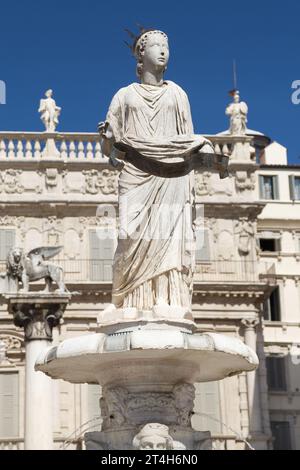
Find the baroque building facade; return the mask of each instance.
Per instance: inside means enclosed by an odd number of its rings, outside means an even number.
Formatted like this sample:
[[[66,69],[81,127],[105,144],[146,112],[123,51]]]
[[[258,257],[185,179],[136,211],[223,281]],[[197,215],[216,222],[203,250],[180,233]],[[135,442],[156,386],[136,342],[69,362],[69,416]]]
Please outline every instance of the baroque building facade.
[[[193,423],[195,429],[212,432],[214,449],[261,449],[284,448],[300,449],[300,343],[299,339],[300,325],[300,167],[288,165],[285,148],[260,134],[249,132],[245,135],[220,134],[207,136],[213,143],[216,152],[230,155],[230,177],[220,181],[218,174],[205,170],[195,174],[197,246],[193,301],[193,312],[199,331],[213,331],[240,338],[257,352],[260,362],[258,370],[211,383],[197,384]],[[64,339],[97,331],[97,314],[111,302],[112,261],[115,248],[118,223],[117,172],[102,154],[98,133],[78,133],[0,132],[0,271],[6,271],[6,255],[12,246],[21,246],[26,252],[38,246],[63,246],[63,250],[54,261],[64,269],[65,281],[72,297],[59,327],[54,329],[54,344]],[[24,445],[24,365],[26,360],[23,331],[14,325],[4,297],[0,295],[0,449],[22,449]],[[84,431],[101,429],[101,419],[99,408],[100,388],[95,385],[75,385],[60,381],[53,381],[53,402],[48,404],[53,408],[54,421],[53,436],[56,448],[82,448]],[[36,283],[30,289],[39,290],[42,284]]]

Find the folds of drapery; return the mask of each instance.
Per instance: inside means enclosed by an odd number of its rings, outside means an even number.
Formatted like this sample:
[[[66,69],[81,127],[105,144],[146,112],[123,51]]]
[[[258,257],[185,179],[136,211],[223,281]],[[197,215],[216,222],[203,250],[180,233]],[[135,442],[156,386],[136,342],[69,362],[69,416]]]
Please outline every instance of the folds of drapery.
[[[194,202],[194,173],[176,178],[162,178],[144,173],[126,161],[119,178],[119,240],[114,260],[113,301],[116,306],[134,306],[140,308],[151,308],[161,294],[168,303],[185,306],[190,300],[194,262],[193,206]],[[115,139],[133,147],[146,156],[163,161],[173,162],[175,156],[201,145],[203,137],[194,135],[189,103],[186,95],[181,88],[172,82],[166,82],[162,87],[134,84],[120,90],[113,99],[106,119],[112,127]]]

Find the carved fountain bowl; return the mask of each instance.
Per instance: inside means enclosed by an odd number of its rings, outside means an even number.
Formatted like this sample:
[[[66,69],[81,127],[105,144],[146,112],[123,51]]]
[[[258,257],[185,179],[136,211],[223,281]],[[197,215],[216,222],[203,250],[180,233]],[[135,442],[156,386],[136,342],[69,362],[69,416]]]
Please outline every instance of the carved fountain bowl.
[[[112,385],[146,387],[149,391],[153,385],[155,391],[158,385],[167,387],[181,382],[188,383],[204,382],[218,380],[246,371],[254,370],[258,365],[257,355],[239,339],[213,333],[200,333],[192,334],[177,328],[170,329],[167,325],[151,329],[151,323],[146,329],[140,328],[134,328],[130,331],[116,332],[112,334],[96,333],[66,340],[57,346],[46,349],[37,360],[35,368],[40,371],[55,379],[62,379],[72,383],[98,383],[102,386]]]

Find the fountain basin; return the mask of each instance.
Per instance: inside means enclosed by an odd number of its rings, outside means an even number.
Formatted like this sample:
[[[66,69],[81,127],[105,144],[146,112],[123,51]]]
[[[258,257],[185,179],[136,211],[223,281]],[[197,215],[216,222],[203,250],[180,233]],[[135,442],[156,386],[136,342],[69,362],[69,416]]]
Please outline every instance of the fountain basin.
[[[112,334],[100,333],[91,334],[65,340],[57,346],[46,349],[38,358],[34,369],[42,372],[55,379],[62,379],[72,383],[98,383],[102,386],[112,385],[125,386],[132,389],[136,387],[157,390],[165,385],[169,387],[180,382],[193,384],[197,382],[203,382],[219,380],[246,371],[251,371],[257,368],[259,362],[255,352],[238,339],[210,332],[192,334],[183,329],[177,328],[162,324],[149,323],[140,327],[136,326],[131,329],[121,329]]]

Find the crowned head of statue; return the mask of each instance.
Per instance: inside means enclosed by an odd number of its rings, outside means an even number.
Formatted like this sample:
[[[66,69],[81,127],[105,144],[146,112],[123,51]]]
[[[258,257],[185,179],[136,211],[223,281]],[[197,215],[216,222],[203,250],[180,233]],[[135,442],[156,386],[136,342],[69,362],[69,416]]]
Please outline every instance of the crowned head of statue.
[[[137,75],[140,79],[146,70],[153,73],[159,73],[164,72],[167,68],[169,57],[169,51],[168,36],[163,32],[159,30],[141,28],[141,33],[137,36],[129,32],[130,36],[134,39],[133,45],[130,46],[137,61]]]

